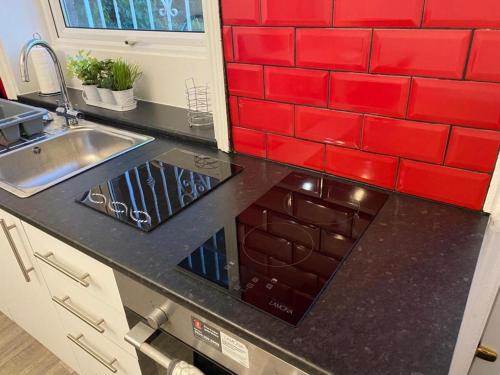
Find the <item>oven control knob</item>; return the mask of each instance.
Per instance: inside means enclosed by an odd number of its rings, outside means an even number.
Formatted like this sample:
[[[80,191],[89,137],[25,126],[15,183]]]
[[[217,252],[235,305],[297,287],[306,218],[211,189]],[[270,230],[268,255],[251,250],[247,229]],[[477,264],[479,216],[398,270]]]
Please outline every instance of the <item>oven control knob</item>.
[[[159,329],[161,325],[163,325],[168,319],[168,317],[165,311],[160,307],[158,307],[153,310],[147,317],[147,321],[149,326],[154,329]]]

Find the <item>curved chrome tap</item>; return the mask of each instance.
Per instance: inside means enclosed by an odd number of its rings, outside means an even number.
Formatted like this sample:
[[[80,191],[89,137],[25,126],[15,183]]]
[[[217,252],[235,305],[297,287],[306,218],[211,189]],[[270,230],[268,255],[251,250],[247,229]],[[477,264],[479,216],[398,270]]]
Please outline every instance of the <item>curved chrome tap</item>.
[[[19,60],[21,77],[24,82],[28,82],[30,81],[28,65],[28,60],[29,54],[32,48],[37,46],[45,48],[49,54],[55,66],[63,102],[56,110],[57,114],[66,117],[66,125],[75,125],[78,123],[78,119],[83,117],[82,113],[74,109],[74,108],[70,100],[63,72],[58,58],[55,52],[47,42],[41,39],[35,37],[26,43],[23,47],[21,51]]]

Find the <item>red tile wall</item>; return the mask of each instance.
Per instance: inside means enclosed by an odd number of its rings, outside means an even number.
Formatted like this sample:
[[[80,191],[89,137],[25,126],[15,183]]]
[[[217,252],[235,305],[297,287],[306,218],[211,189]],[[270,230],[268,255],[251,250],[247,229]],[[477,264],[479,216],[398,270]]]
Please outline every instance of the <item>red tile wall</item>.
[[[332,174],[397,191],[478,210],[483,206],[500,147],[500,0],[334,0],[300,0],[221,0],[224,50],[226,64],[233,143],[235,151]]]

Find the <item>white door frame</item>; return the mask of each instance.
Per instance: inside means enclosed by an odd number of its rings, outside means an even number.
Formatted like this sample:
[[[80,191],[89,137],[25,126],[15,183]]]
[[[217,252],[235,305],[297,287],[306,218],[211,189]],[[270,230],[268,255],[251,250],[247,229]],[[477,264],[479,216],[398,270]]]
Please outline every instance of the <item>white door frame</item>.
[[[474,358],[475,351],[481,339],[500,287],[500,162],[500,153],[490,185],[490,187],[483,210],[491,214],[476,267],[463,318],[450,369],[449,375],[464,375],[468,374]]]
[[[448,375],[468,375],[474,357],[475,351],[481,339],[500,287],[500,219],[491,216],[484,239],[473,279],[462,322],[451,365]]]
[[[483,210],[490,213],[494,217],[498,220],[500,220],[500,153],[499,153],[496,165],[496,168],[493,174],[491,181],[490,186]]]

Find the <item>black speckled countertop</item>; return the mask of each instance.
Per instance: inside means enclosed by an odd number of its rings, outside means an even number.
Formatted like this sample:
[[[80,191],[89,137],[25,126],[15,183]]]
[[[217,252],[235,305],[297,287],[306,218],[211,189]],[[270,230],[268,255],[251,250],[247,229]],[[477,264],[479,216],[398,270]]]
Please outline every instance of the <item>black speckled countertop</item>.
[[[213,127],[190,127],[187,120],[187,110],[183,108],[160,104],[146,101],[138,100],[137,108],[129,111],[118,112],[98,107],[87,105],[82,97],[82,91],[76,89],[68,88],[70,99],[74,106],[79,110],[84,113],[86,119],[91,120],[109,123],[121,127],[130,128],[155,134],[171,137],[178,139],[201,143],[214,147],[217,146]],[[35,92],[34,93],[24,94],[18,97],[19,101],[26,104],[36,106],[41,106],[54,111],[57,106],[57,101],[61,102],[63,98],[59,95],[55,96],[41,96]]]
[[[27,199],[20,199],[0,189],[0,207],[118,270],[160,291],[170,298],[189,307],[218,324],[311,374],[353,375],[358,374],[447,374],[488,217],[478,213],[397,194],[393,194],[327,288],[298,327],[294,328],[187,276],[175,270],[176,264],[285,176],[291,170],[281,165],[239,155],[231,156],[200,145],[160,139]],[[74,198],[84,190],[174,147],[200,152],[242,165],[246,169],[151,233],[144,233],[76,203]]]

